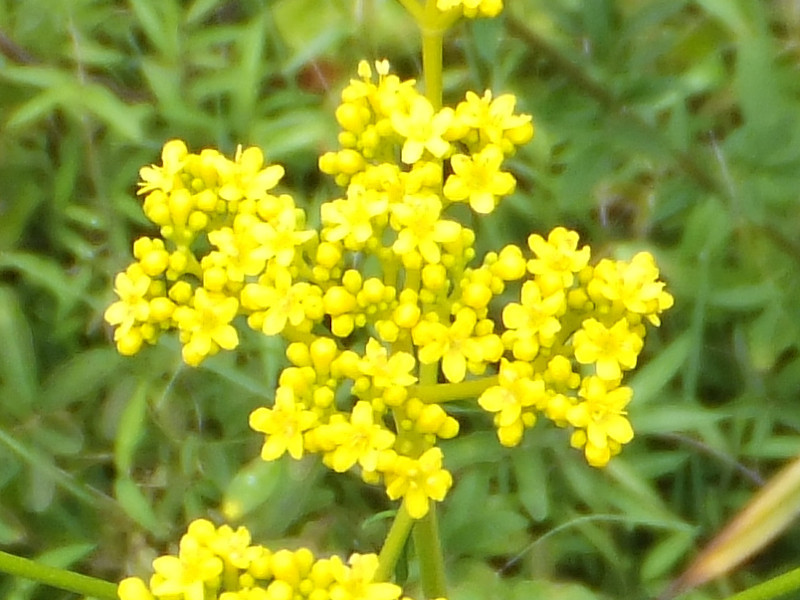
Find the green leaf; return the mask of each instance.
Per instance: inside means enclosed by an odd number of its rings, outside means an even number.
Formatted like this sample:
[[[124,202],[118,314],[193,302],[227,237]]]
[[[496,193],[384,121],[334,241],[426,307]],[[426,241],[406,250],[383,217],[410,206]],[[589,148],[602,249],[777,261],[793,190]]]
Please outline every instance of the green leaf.
[[[227,520],[234,522],[238,521],[259,507],[267,503],[271,498],[277,494],[286,476],[286,463],[282,461],[265,461],[260,458],[256,458],[241,468],[228,485],[224,493],[221,509]]]
[[[644,580],[649,581],[660,579],[666,575],[680,562],[684,559],[687,554],[696,544],[695,536],[687,532],[675,532],[659,542],[648,551],[642,562],[641,569],[641,575]]]
[[[0,273],[4,270],[11,270],[19,272],[33,283],[47,290],[65,307],[70,307],[79,302],[87,302],[82,289],[71,279],[66,275],[63,267],[50,258],[33,253],[18,251],[1,251],[0,256]]]
[[[81,451],[84,445],[84,424],[77,421],[64,413],[43,416],[41,424],[35,431],[33,436],[40,447],[52,454],[57,456],[74,455]]]
[[[114,493],[116,498],[124,512],[139,525],[154,535],[162,535],[166,526],[157,516],[150,502],[141,491],[138,485],[129,476],[123,476],[114,481]]]
[[[641,407],[659,398],[659,394],[663,392],[667,385],[680,371],[688,357],[692,339],[690,334],[684,333],[659,352],[642,367],[638,368],[631,377],[628,384],[634,391],[633,401],[635,407]]]
[[[3,410],[20,418],[32,408],[38,393],[37,364],[32,333],[15,294],[8,288],[0,286],[0,337],[7,341],[0,362],[0,387],[3,391],[4,402]]]
[[[180,24],[179,5],[171,2],[154,2],[150,0],[130,0],[129,3],[132,8],[137,20],[137,24],[141,27],[150,42],[159,52],[163,56],[174,60],[179,54],[179,36],[181,31]]]
[[[512,462],[517,485],[518,498],[532,519],[536,521],[543,521],[549,514],[549,489],[547,479],[547,473],[540,450],[536,449],[534,451],[524,452],[516,452],[512,457]]]
[[[73,356],[53,370],[43,385],[41,400],[41,405],[45,410],[52,411],[62,409],[76,402],[85,402],[94,398],[101,392],[108,382],[119,376],[119,369],[124,360],[113,347],[101,347],[87,350]]]
[[[149,381],[143,379],[139,384],[126,404],[119,421],[114,446],[114,460],[118,473],[125,475],[130,474],[134,459],[134,454],[143,432],[150,386]]]

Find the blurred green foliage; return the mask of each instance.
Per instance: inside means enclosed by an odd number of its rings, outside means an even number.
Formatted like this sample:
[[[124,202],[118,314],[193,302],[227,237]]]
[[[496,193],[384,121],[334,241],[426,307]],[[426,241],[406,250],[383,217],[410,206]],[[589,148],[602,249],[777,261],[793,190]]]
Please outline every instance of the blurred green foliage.
[[[538,135],[513,161],[519,190],[492,219],[474,223],[484,250],[563,223],[578,230],[599,255],[625,256],[645,247],[655,253],[677,304],[648,340],[647,356],[632,381],[637,394],[630,413],[638,437],[606,471],[592,471],[568,445],[564,432],[537,427],[519,450],[502,449],[474,409],[460,408],[466,434],[445,449],[457,483],[441,513],[454,600],[543,597],[566,600],[654,597],[769,475],[800,448],[800,325],[796,300],[800,291],[800,78],[800,4],[787,0],[512,0],[500,19],[460,24],[445,47],[445,96],[454,102],[468,89],[517,93],[522,110],[533,113]],[[248,523],[261,543],[300,540],[323,552],[376,551],[384,534],[388,501],[356,480],[330,475],[313,460],[265,465],[256,458],[260,439],[247,429],[247,413],[270,397],[282,353],[281,343],[251,335],[236,354],[218,356],[196,371],[181,366],[177,345],[163,344],[129,360],[117,356],[102,320],[115,273],[129,261],[131,239],[149,229],[134,193],[138,167],[156,161],[163,141],[180,136],[194,149],[213,145],[230,154],[239,143],[261,145],[269,159],[287,165],[286,184],[309,209],[338,192],[316,171],[317,154],[336,145],[336,97],[362,58],[389,58],[403,76],[419,75],[418,42],[411,22],[391,0],[0,0],[0,337],[0,546],[110,579],[145,571],[150,560],[177,539],[189,517],[206,516]],[[689,598],[716,598],[797,564],[798,536],[785,536],[749,567]],[[17,600],[69,596],[0,576],[0,596]]]

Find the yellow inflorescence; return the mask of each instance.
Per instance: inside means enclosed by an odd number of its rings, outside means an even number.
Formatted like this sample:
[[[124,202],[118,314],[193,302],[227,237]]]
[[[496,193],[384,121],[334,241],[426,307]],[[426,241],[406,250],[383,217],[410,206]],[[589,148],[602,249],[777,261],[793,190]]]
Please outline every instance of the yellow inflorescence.
[[[578,234],[559,227],[544,237],[533,233],[524,248],[511,244],[475,263],[475,233],[452,215],[451,205],[463,204],[479,215],[489,214],[515,188],[515,178],[502,168],[504,160],[534,135],[530,116],[515,113],[515,96],[469,93],[458,105],[437,110],[416,89],[413,81],[401,81],[383,60],[372,67],[362,61],[358,77],[344,89],[337,116],[341,149],[321,156],[319,167],[345,189],[341,197],[322,204],[320,231],[310,229],[291,196],[275,191],[284,169],[266,164],[258,148],[239,149],[233,161],[210,149],[191,154],[180,140],[165,144],[161,164],[141,170],[145,214],[160,227],[161,238],[141,238],[134,246],[135,262],[115,279],[118,300],[105,312],[120,352],[131,355],[169,329],[178,329],[185,362],[194,366],[210,355],[238,345],[237,316],[257,331],[286,338],[289,365],[281,374],[273,406],[256,409],[249,418],[252,428],[265,434],[264,460],[315,453],[337,473],[355,469],[366,482],[383,484],[390,499],[402,499],[411,517],[422,518],[432,501],[441,501],[453,483],[436,440],[457,436],[459,423],[441,407],[458,389],[492,415],[500,443],[514,447],[540,415],[573,431],[571,441],[595,467],[605,465],[634,435],[625,415],[632,391],[621,384],[624,372],[635,367],[647,321],[658,326],[660,313],[672,305],[652,256],[644,251],[630,261],[602,260],[590,266],[590,248],[579,246]],[[463,1],[464,10],[495,3]]]
[[[496,16],[502,11],[503,5],[502,0],[437,0],[437,8],[442,11],[452,11],[450,10],[460,11],[466,18],[485,17],[492,17]]]
[[[373,581],[379,560],[376,554],[353,554],[346,563],[338,557],[318,558],[307,548],[272,551],[260,545],[251,545],[250,533],[242,526],[235,530],[226,525],[217,528],[208,520],[193,521],[180,542],[178,554],[161,556],[153,561],[153,573],[148,582],[136,577],[125,578],[118,586],[119,600],[399,600],[403,589],[393,583]]]

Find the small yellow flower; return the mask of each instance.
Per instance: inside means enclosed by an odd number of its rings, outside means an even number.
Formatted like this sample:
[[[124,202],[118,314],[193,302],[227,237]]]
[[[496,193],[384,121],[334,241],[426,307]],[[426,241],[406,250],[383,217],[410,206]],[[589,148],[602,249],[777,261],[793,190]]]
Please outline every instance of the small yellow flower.
[[[391,205],[391,225],[399,233],[391,249],[406,262],[415,252],[428,263],[437,263],[441,260],[443,244],[452,243],[459,238],[462,228],[459,223],[440,218],[442,207],[440,198],[432,194],[425,195],[410,195],[405,197],[403,202]]]
[[[321,217],[323,228],[321,236],[325,241],[332,242],[343,241],[346,247],[351,250],[361,250],[380,231],[386,220],[388,205],[387,199],[376,192],[357,185],[351,185],[347,191],[347,198],[324,203],[321,208]]]
[[[643,340],[638,334],[630,330],[629,324],[626,319],[620,319],[610,329],[592,317],[584,321],[581,329],[574,334],[573,343],[576,360],[582,364],[596,364],[596,372],[601,379],[609,381],[618,381],[622,375],[622,369],[633,369],[636,365],[638,355],[643,345]]]
[[[184,165],[188,152],[186,145],[182,140],[170,140],[163,147],[161,156],[162,160],[162,167],[153,165],[140,168],[141,181],[138,194],[144,194],[157,189],[168,193],[183,186],[178,176]]]
[[[565,288],[571,286],[574,280],[574,274],[577,273],[587,265],[590,257],[590,249],[587,245],[577,250],[579,235],[562,227],[557,227],[549,233],[547,240],[537,234],[530,235],[528,239],[528,245],[537,257],[528,261],[527,268],[529,272],[544,278],[553,278]]]
[[[385,347],[376,339],[370,338],[367,343],[365,355],[361,361],[360,368],[363,375],[370,377],[375,388],[382,389],[396,386],[406,387],[415,384],[418,379],[411,373],[417,363],[411,354],[404,352],[395,352],[389,355]]]
[[[265,433],[267,437],[261,451],[262,458],[268,461],[275,460],[287,452],[295,459],[302,458],[304,452],[303,433],[317,425],[317,415],[296,401],[294,392],[290,387],[280,386],[276,392],[275,404],[273,408],[260,407],[251,413],[249,421],[250,427],[256,431]]]
[[[511,194],[514,190],[516,182],[512,174],[499,171],[504,157],[499,147],[490,144],[478,153],[470,157],[462,154],[457,154],[451,157],[450,162],[454,173],[448,177],[443,189],[445,197],[453,201],[468,201],[471,208],[479,214],[489,214],[494,210],[498,202],[498,197]]]
[[[463,381],[466,375],[468,363],[480,363],[485,360],[492,361],[498,360],[503,349],[498,336],[491,334],[486,336],[476,335],[475,330],[478,320],[475,311],[469,308],[460,309],[449,326],[436,321],[422,320],[412,331],[414,343],[419,347],[419,360],[424,364],[432,364],[440,360],[442,361],[442,370],[448,381],[455,383]]]
[[[239,146],[234,161],[229,168],[222,172],[223,180],[218,193],[221,198],[230,201],[235,201],[244,198],[258,199],[265,197],[267,192],[276,186],[284,174],[284,168],[279,165],[269,165],[264,168],[264,157],[262,151],[256,147],[250,147],[244,150]]]
[[[237,331],[230,323],[237,314],[239,305],[238,299],[210,293],[205,288],[196,288],[193,299],[193,306],[180,306],[175,309],[173,316],[182,334],[183,347],[182,352],[184,361],[191,366],[197,366],[205,358],[216,353],[221,348],[229,350],[235,348],[239,341]]]
[[[605,466],[613,455],[619,452],[621,445],[629,442],[633,437],[633,431],[629,422],[625,416],[625,408],[632,398],[632,390],[628,387],[618,387],[614,384],[595,376],[584,378],[579,394],[584,400],[566,411],[566,418],[569,423],[580,430],[573,434],[572,442],[573,446],[583,448],[588,462],[593,466]]]
[[[542,380],[533,378],[533,369],[530,363],[519,361],[511,362],[502,358],[498,378],[499,385],[490,387],[482,393],[478,400],[479,405],[488,412],[495,413],[494,419],[500,443],[509,448],[518,445],[522,438],[524,427],[532,427],[535,422],[535,413],[525,409],[536,408],[542,409],[546,406],[549,398]]]
[[[513,114],[516,103],[516,97],[511,94],[504,94],[493,99],[491,91],[487,90],[482,97],[471,91],[466,92],[465,100],[456,107],[456,121],[476,132],[477,136],[477,145],[481,148],[487,144],[493,144],[499,146],[505,154],[510,154],[514,147],[525,143],[533,137],[533,128],[530,115],[523,115]]]
[[[153,568],[155,572],[151,580],[151,590],[156,597],[174,597],[186,600],[205,600],[207,588],[215,589],[219,584],[219,578],[223,570],[223,561],[206,550],[189,555],[183,552],[181,557],[169,556],[163,556],[156,558],[153,562]]]
[[[336,472],[345,472],[358,462],[365,470],[372,471],[376,470],[380,451],[390,448],[394,442],[396,436],[379,422],[375,422],[375,417],[373,409],[370,403],[365,401],[358,401],[352,410],[349,421],[338,421],[327,425],[321,426],[317,432],[317,439],[324,438],[335,448],[326,454],[326,464],[330,465]]]
[[[429,510],[429,500],[442,501],[452,484],[452,476],[448,471],[442,468],[443,453],[439,447],[432,447],[423,453],[417,460],[404,456],[398,456],[391,467],[385,474],[387,489],[387,495],[394,500],[402,497],[407,511],[412,518],[419,519],[425,516]]]
[[[502,338],[510,344],[514,357],[520,360],[534,360],[541,345],[549,346],[555,335],[561,328],[560,316],[564,313],[566,306],[564,295],[562,291],[543,297],[541,290],[536,281],[527,281],[522,285],[521,296],[521,303],[508,303],[503,310],[502,319],[507,329]]]
[[[129,577],[124,579],[119,583],[117,591],[120,600],[153,600],[153,597],[144,581],[136,577]]]
[[[402,148],[401,157],[402,162],[406,164],[413,164],[420,160],[425,150],[437,158],[441,158],[450,150],[450,144],[442,137],[449,127],[454,115],[453,110],[449,108],[444,108],[436,113],[431,103],[423,96],[418,95],[413,98],[407,114],[400,112],[393,112],[391,116],[391,123],[397,133],[406,138]]]
[[[151,284],[151,278],[144,273],[140,266],[134,264],[124,271],[116,275],[114,290],[120,300],[110,305],[104,313],[105,320],[110,324],[116,326],[129,326],[136,322],[144,322],[149,318],[150,304],[146,296]]]

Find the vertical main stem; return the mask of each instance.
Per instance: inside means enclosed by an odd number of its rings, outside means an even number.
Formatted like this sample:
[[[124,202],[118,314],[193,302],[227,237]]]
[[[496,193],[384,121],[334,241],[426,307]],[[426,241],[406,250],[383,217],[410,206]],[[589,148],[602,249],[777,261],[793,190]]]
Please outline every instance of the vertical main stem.
[[[428,514],[416,522],[413,531],[413,535],[416,552],[419,563],[422,588],[427,599],[442,598],[447,597],[444,563],[439,535],[435,504],[431,502]]]
[[[426,97],[431,103],[436,111],[442,107],[442,57],[443,37],[444,31],[438,28],[430,28],[423,24],[421,28],[423,57],[423,67]]]

